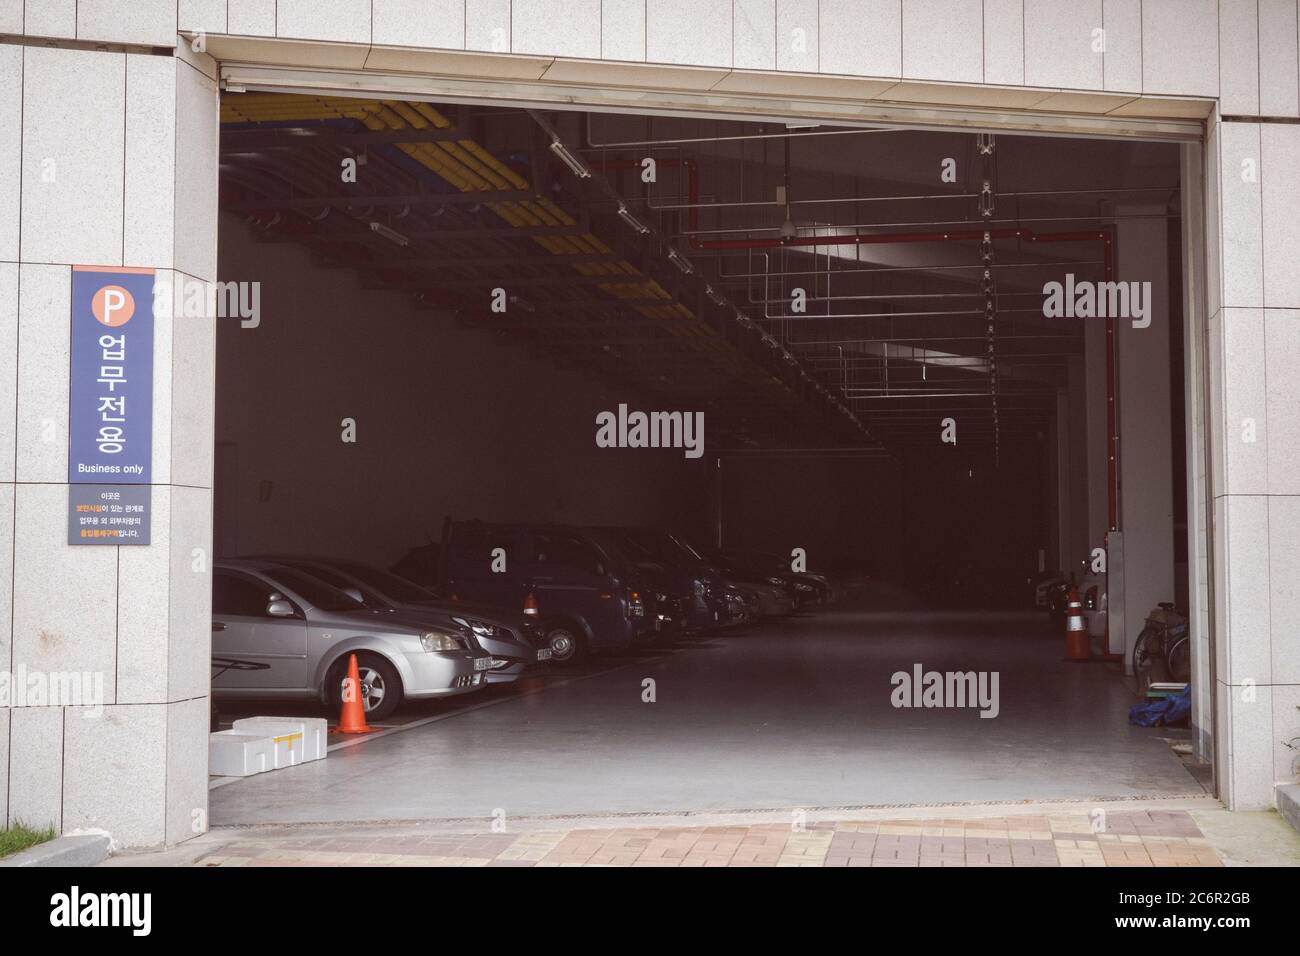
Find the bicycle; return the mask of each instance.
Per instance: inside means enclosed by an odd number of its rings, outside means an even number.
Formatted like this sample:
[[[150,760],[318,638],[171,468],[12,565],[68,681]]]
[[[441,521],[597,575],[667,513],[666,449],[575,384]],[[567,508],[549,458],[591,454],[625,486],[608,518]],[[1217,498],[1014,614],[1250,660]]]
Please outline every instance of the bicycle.
[[[1190,657],[1189,624],[1187,616],[1176,610],[1172,603],[1160,602],[1157,609],[1146,618],[1145,625],[1132,649],[1132,669],[1141,693],[1144,697],[1152,683],[1165,682],[1186,683],[1190,681]]]

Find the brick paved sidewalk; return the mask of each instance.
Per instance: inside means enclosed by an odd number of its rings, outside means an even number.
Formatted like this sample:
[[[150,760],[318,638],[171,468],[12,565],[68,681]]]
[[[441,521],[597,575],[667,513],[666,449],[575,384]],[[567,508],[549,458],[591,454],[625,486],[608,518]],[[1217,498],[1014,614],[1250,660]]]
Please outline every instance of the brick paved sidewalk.
[[[787,824],[732,826],[557,830],[507,834],[483,833],[386,833],[379,831],[341,835],[300,835],[274,838],[236,837],[195,862],[197,866],[916,866],[1222,866],[1220,858],[1186,810],[1106,812],[1102,832],[1094,832],[1092,819],[1085,813],[1011,816],[992,818],[809,823],[800,833]]]

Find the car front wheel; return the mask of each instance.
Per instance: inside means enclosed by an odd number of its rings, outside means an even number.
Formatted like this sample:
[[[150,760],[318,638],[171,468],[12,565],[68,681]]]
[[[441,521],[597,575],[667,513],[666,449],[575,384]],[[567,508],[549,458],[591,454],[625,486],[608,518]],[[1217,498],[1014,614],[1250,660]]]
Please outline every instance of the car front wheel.
[[[584,647],[579,635],[573,627],[564,624],[550,626],[546,632],[547,643],[552,653],[552,661],[563,663],[577,660],[583,655]]]
[[[364,707],[365,715],[368,720],[382,720],[393,713],[401,704],[404,698],[404,691],[400,677],[393,665],[383,657],[372,654],[358,654],[359,687],[357,693]],[[341,705],[347,676],[346,658],[335,671],[332,700],[335,705]]]

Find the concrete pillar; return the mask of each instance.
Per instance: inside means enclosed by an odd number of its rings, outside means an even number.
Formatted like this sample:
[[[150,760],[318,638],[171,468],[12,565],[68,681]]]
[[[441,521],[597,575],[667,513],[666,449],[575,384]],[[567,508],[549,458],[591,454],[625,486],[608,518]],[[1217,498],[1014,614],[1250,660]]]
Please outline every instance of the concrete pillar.
[[[1088,469],[1086,398],[1086,378],[1083,357],[1071,357],[1068,363],[1066,391],[1069,451],[1071,470],[1068,494],[1068,521],[1070,554],[1081,556],[1089,551],[1088,510],[1089,506],[1087,485]]]
[[[1257,93],[1230,111],[1252,119],[1224,121],[1216,114],[1209,122],[1206,158],[1208,364],[1211,372],[1210,426],[1213,515],[1215,746],[1221,794],[1233,809],[1259,809],[1275,806],[1274,784],[1296,779],[1296,752],[1285,745],[1300,734],[1300,476],[1300,265],[1300,125],[1254,121],[1256,114],[1271,115]]]
[[[1084,428],[1086,487],[1086,540],[1083,544],[1083,553],[1074,558],[1075,563],[1065,571],[1078,570],[1078,561],[1092,549],[1103,546],[1106,533],[1109,529],[1108,505],[1108,449],[1106,409],[1107,405],[1106,358],[1106,340],[1104,322],[1084,321],[1086,377],[1084,388],[1085,419]]]
[[[0,41],[0,224],[0,629],[0,669],[12,675],[88,674],[81,688],[102,687],[103,709],[70,706],[62,696],[0,708],[0,819],[71,829],[101,827],[126,847],[179,842],[206,828],[214,335],[211,320],[156,316],[153,361],[152,542],[146,546],[70,546],[67,542],[71,273],[75,265],[149,268],[174,286],[178,275],[211,282],[216,271],[217,87],[214,61],[177,47],[174,3],[82,2],[80,17],[35,16],[36,5],[0,4],[0,17],[15,11],[0,33],[46,37],[36,45]]]
[[[1115,280],[1122,282],[1150,283],[1149,325],[1137,328],[1131,320],[1116,320],[1117,360],[1116,383],[1118,414],[1120,528],[1123,532],[1123,633],[1112,618],[1110,650],[1124,653],[1126,661],[1148,613],[1160,601],[1175,601],[1172,442],[1170,383],[1170,295],[1182,293],[1169,288],[1166,206],[1118,207],[1115,246]]]
[[[1058,387],[1055,400],[1055,417],[1049,431],[1055,450],[1054,461],[1051,470],[1052,485],[1044,497],[1052,503],[1051,514],[1053,525],[1055,567],[1068,568],[1072,559],[1073,546],[1071,540],[1069,519],[1072,472],[1068,391]]]
[[[1073,357],[1068,361],[1066,385],[1057,391],[1055,426],[1057,449],[1056,517],[1058,536],[1057,566],[1067,573],[1078,567],[1078,563],[1090,551],[1088,522],[1089,514],[1088,423],[1086,401],[1086,379],[1083,357]]]

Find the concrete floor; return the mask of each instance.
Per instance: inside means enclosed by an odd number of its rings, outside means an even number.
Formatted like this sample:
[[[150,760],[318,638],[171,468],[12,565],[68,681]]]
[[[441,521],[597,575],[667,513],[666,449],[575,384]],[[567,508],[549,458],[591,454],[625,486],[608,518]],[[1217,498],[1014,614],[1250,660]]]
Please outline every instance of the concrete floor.
[[[586,677],[541,679],[492,704],[332,753],[323,761],[249,778],[211,791],[212,825],[327,821],[488,819],[499,809],[509,817],[874,806],[993,801],[1132,798],[1203,793],[1156,730],[1130,728],[1125,717],[1133,698],[1117,673],[1105,665],[1062,662],[1063,639],[1036,613],[930,613],[902,610],[871,588],[822,613],[682,642],[657,653],[601,660]],[[918,663],[927,670],[1000,671],[1001,716],[981,720],[975,710],[892,708],[890,675]],[[641,702],[644,678],[656,681],[657,702]]]

